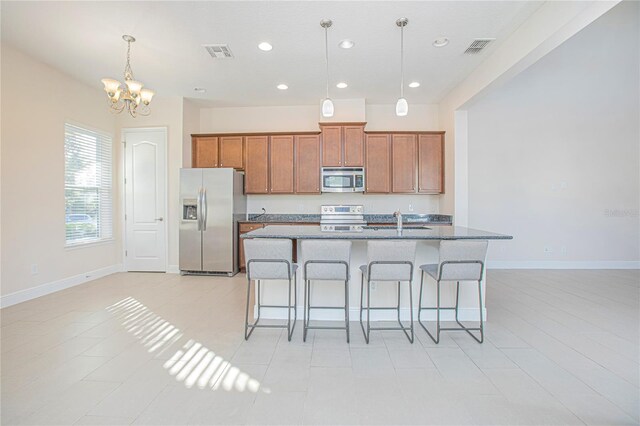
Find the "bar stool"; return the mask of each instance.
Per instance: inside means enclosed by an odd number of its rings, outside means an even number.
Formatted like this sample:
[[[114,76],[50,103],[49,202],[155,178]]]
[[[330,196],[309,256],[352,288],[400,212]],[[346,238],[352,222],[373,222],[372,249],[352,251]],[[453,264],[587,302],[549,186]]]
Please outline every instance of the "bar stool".
[[[368,241],[367,246],[367,254],[368,264],[359,267],[362,273],[361,284],[360,323],[368,345],[371,330],[402,330],[412,344],[414,340],[412,291],[412,283],[416,246],[415,241]],[[396,307],[371,307],[370,286],[371,281],[379,282],[384,281],[397,281],[398,302]],[[399,327],[382,327],[374,328],[370,326],[370,310],[396,310]],[[411,323],[409,327],[403,325],[400,318],[401,282],[408,282],[410,302],[409,306]],[[367,282],[367,307],[364,306],[364,283],[365,277]],[[363,311],[367,311],[366,331],[363,322]]]
[[[292,241],[288,239],[243,239],[246,262],[246,273],[248,282],[247,295],[247,303],[245,319],[245,339],[246,341],[256,328],[286,328],[288,332],[288,340],[290,341],[295,327],[297,294],[296,285],[296,275],[297,265],[292,262]],[[266,305],[261,303],[260,289],[262,280],[288,280],[288,305]],[[286,308],[288,316],[286,325],[269,325],[259,324],[261,307],[272,308]],[[251,280],[256,280],[256,295],[257,317],[253,324],[249,324],[249,309],[251,286]],[[292,309],[294,313],[293,324],[290,317]],[[292,285],[294,294],[293,305],[291,299],[292,291]]]
[[[440,331],[465,331],[481,344],[484,338],[482,303],[482,287],[481,283],[484,271],[484,260],[486,256],[488,241],[474,241],[454,240],[452,241],[441,241],[439,253],[439,264],[429,264],[421,265],[421,281],[419,297],[419,303],[418,322],[436,344],[439,343]],[[479,309],[480,314],[479,327],[475,328],[466,327],[459,321],[458,312],[460,281],[477,281],[478,285]],[[435,307],[422,307],[422,297],[425,272],[436,280],[436,288],[437,294]],[[455,307],[440,307],[440,285],[441,281],[456,281],[456,294]],[[421,320],[421,314],[423,310],[436,310],[436,337],[432,335]],[[454,310],[456,321],[460,327],[440,328],[440,310]],[[471,331],[480,331],[480,338],[476,337]]]
[[[303,341],[306,341],[307,331],[311,329],[342,329],[346,330],[347,343],[349,343],[349,266],[351,247],[351,241],[303,240],[301,244],[303,261],[303,270],[305,283],[304,296]],[[311,306],[312,281],[327,281],[325,280],[344,281],[344,292],[345,298],[344,306]],[[344,309],[345,315],[345,327],[327,326],[309,326],[311,309]]]

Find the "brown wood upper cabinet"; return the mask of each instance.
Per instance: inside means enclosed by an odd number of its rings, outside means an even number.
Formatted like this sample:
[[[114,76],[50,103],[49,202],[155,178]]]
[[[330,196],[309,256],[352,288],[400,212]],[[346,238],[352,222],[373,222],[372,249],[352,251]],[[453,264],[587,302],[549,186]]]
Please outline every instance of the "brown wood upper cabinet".
[[[244,140],[243,136],[197,136],[192,136],[192,167],[227,167],[241,170],[244,169]]]
[[[365,149],[365,165],[366,169],[365,178],[366,184],[365,188],[367,193],[389,193],[391,184],[391,147],[390,142],[391,138],[389,134],[374,134],[366,136]]]
[[[443,186],[444,142],[443,134],[420,134],[418,137],[418,193],[435,194],[443,193]]]
[[[246,151],[245,155],[245,194],[265,194],[269,193],[269,136],[247,136],[245,142]]]
[[[219,137],[208,137],[192,136],[192,167],[196,168],[213,167],[218,167]]]
[[[233,168],[238,169],[244,169],[244,141],[242,136],[219,137],[219,153],[220,163],[219,167]]]
[[[302,194],[315,194],[320,193],[320,139],[318,135],[299,135],[295,137],[295,192]]]
[[[290,194],[294,193],[294,135],[279,135],[277,136],[271,136],[270,147],[270,193]]]
[[[416,193],[416,168],[417,139],[416,134],[392,134],[392,193]]]
[[[365,123],[346,123],[326,124],[321,123],[322,135],[322,167],[364,167],[364,127]]]

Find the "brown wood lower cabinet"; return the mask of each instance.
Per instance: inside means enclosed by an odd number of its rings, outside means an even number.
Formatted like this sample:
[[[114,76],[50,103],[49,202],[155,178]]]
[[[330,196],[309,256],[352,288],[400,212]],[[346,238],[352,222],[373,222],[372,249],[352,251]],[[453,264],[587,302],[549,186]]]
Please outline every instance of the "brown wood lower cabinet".
[[[245,222],[239,222],[238,243],[238,248],[239,252],[238,259],[238,267],[241,272],[246,272],[244,248],[243,243],[244,239],[239,236],[256,229],[264,228],[266,226],[276,226],[289,225],[302,226],[306,225],[313,226],[318,226],[320,223],[267,223]],[[297,260],[297,252],[296,248],[297,244],[297,240],[293,240],[292,258],[295,263]]]
[[[238,242],[238,248],[239,252],[238,261],[238,266],[241,271],[245,271],[245,256],[244,252],[243,239],[239,236],[256,229],[264,228],[264,224],[260,223],[256,223],[250,222],[252,223],[239,223]]]

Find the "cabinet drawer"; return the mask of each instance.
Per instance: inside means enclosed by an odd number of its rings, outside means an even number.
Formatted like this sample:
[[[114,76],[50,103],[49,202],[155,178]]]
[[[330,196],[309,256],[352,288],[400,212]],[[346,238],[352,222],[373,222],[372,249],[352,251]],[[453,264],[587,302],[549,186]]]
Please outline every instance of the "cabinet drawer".
[[[240,235],[251,231],[256,229],[263,228],[265,224],[259,223],[240,223],[239,228]]]

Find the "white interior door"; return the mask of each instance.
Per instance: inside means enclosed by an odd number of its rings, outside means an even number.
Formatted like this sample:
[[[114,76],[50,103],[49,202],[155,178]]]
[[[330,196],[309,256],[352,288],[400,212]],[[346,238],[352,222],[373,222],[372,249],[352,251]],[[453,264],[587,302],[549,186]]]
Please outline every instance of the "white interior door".
[[[166,176],[166,129],[129,129],[123,131],[125,146],[125,267],[127,271],[167,271],[167,229],[166,224],[167,216],[166,193],[167,189]]]

